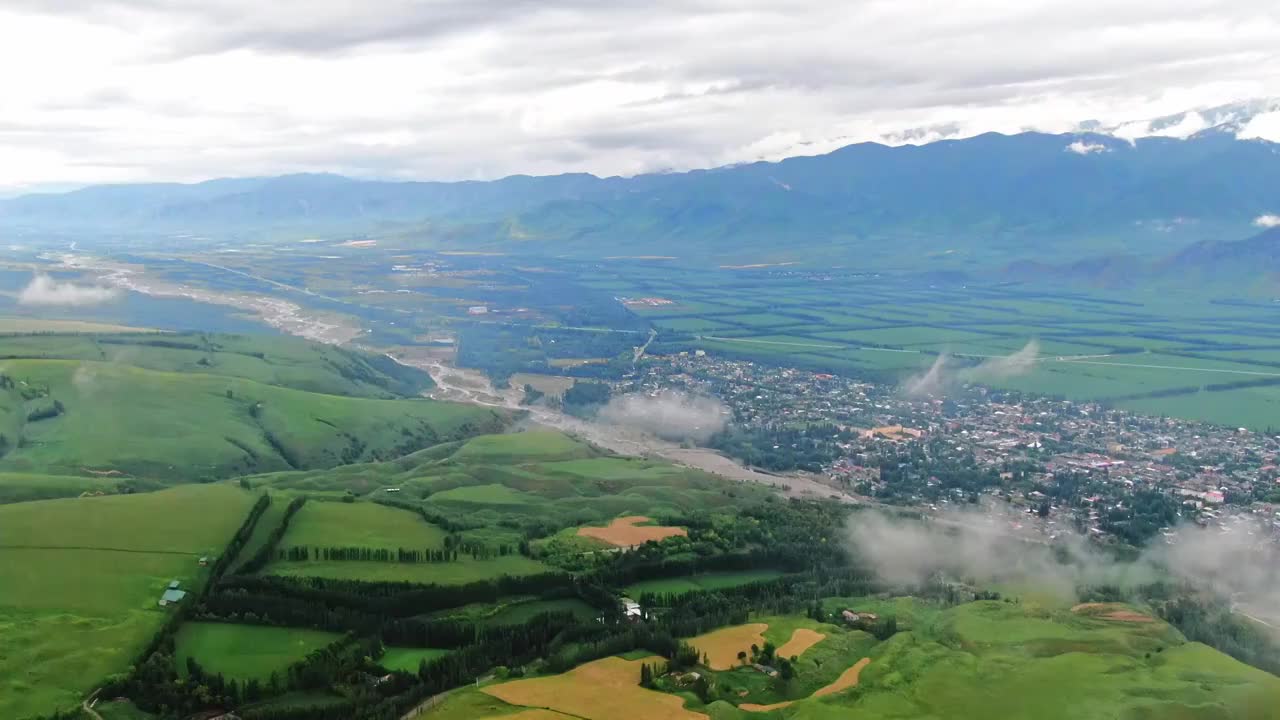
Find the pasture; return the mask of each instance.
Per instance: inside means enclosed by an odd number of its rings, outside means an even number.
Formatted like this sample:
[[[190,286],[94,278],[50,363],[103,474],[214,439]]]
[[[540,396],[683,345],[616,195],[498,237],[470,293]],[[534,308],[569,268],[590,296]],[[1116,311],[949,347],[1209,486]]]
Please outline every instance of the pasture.
[[[388,647],[381,658],[377,661],[379,665],[388,670],[416,673],[423,661],[429,661],[444,656],[451,651],[431,648],[410,648]]]
[[[629,596],[636,597],[648,593],[659,595],[677,595],[688,592],[727,588],[771,580],[781,577],[782,572],[771,570],[750,570],[746,571],[725,571],[699,574],[690,576],[654,579],[637,582],[625,588]]]
[[[447,534],[443,530],[424,521],[420,516],[408,511],[371,503],[351,503],[311,501],[295,514],[279,546],[285,548],[292,546],[330,546],[337,547],[354,546],[393,549],[400,547],[422,549],[440,549]]]
[[[196,562],[201,555],[217,556],[243,521],[256,496],[230,485],[190,485],[152,493],[37,501],[0,506],[0,717],[25,717],[77,705],[82,695],[109,674],[123,671],[170,614],[156,604],[169,581],[178,579],[186,590],[198,589],[205,572]]]
[[[355,547],[396,551],[401,548],[408,550],[441,550],[447,535],[443,530],[426,522],[414,512],[367,502],[352,503],[313,501],[308,503],[295,515],[278,547],[279,554],[291,548],[309,548],[311,559],[298,561],[276,558],[262,571],[266,574],[296,577],[318,577],[375,581],[402,581],[444,584],[460,584],[507,575],[515,576],[541,573],[549,569],[538,561],[515,554],[475,560],[462,552],[457,561],[411,563],[321,559],[320,549],[332,547]]]
[[[255,678],[262,681],[269,679],[272,673],[282,673],[291,665],[316,650],[322,648],[339,639],[340,634],[305,629],[207,622],[186,622],[180,627],[175,639],[175,663],[179,675],[185,677],[187,673],[187,658],[194,658],[206,672],[222,674],[225,678],[243,681]]]

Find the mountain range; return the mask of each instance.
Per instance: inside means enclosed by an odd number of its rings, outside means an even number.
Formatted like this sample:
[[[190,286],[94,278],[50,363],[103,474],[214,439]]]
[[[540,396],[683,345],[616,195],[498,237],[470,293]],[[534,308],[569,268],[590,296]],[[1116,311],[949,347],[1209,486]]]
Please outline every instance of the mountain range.
[[[1152,137],[1128,141],[1100,133],[987,135],[918,145],[854,144],[823,155],[686,172],[603,178],[591,175],[515,176],[488,182],[385,182],[321,174],[215,180],[201,183],[97,186],[67,193],[31,195],[0,201],[0,222],[14,230],[151,235],[200,234],[215,237],[243,237],[255,234],[344,233],[389,234],[419,239],[429,246],[585,255],[670,254],[685,257],[850,261],[861,257],[907,261],[932,253],[958,264],[1023,260],[1062,262],[1125,253],[1158,258],[1192,243],[1237,240],[1257,232],[1255,221],[1280,211],[1280,145],[1259,139],[1243,140],[1228,131],[1202,130],[1184,139]]]

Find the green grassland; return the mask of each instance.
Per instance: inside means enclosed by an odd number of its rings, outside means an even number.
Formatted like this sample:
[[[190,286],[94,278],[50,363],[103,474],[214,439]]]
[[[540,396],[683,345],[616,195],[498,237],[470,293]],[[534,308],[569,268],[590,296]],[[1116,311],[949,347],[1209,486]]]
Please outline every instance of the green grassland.
[[[440,548],[446,535],[444,531],[425,522],[415,513],[371,503],[316,502],[309,502],[292,518],[287,532],[281,541],[281,547],[298,546],[355,546],[394,549],[398,547],[411,548]]]
[[[492,626],[498,626],[522,623],[540,614],[551,612],[570,612],[581,619],[592,619],[599,615],[598,611],[576,597],[556,600],[540,600],[529,598],[507,598],[502,601],[494,603],[477,603],[437,613],[436,617],[479,622]]]
[[[60,476],[0,472],[0,504],[67,497],[85,494],[101,493],[108,494],[116,492],[122,483],[120,478]]]
[[[700,574],[686,577],[666,578],[637,582],[627,587],[626,591],[629,596],[636,598],[645,593],[664,595],[677,595],[689,592],[727,588],[775,579],[781,576],[781,572],[770,570],[750,570],[748,571],[726,571]]]
[[[220,673],[229,679],[247,680],[253,678],[266,681],[274,673],[283,673],[288,666],[340,638],[339,634],[303,629],[201,622],[186,622],[180,627],[175,639],[175,661],[179,675],[185,677],[187,672],[187,658],[192,657],[208,672]]]
[[[378,664],[388,670],[416,673],[422,661],[428,661],[447,655],[450,651],[446,650],[429,648],[409,648],[387,647],[382,657],[378,659]]]
[[[107,675],[123,671],[169,616],[156,602],[169,581],[179,579],[185,588],[197,588],[206,571],[196,562],[200,556],[218,554],[242,522],[256,496],[233,486],[217,484],[186,486],[152,493],[38,501],[0,506],[0,717],[19,718],[77,704],[83,694]]]
[[[348,503],[313,501],[304,506],[293,519],[279,547],[357,547],[387,549],[437,550],[443,548],[446,532],[426,522],[414,512],[366,502]],[[265,573],[286,576],[450,584],[460,584],[506,575],[517,576],[545,572],[550,568],[537,561],[517,554],[476,560],[462,553],[456,562],[414,564],[368,561],[328,561],[316,559],[301,561],[274,560],[264,569]]]
[[[768,490],[749,485],[733,485],[706,473],[657,461],[608,455],[555,431],[529,431],[520,433],[478,436],[464,442],[442,445],[387,462],[351,465],[326,471],[274,473],[251,478],[251,482],[281,490],[315,492],[350,492],[422,507],[456,521],[489,529],[489,536],[502,532],[502,523],[517,527],[527,524],[550,525],[557,529],[606,521],[623,514],[661,516],[681,514],[691,508],[712,510],[767,496]],[[508,541],[514,542],[520,534],[508,530]],[[385,488],[400,488],[395,494],[386,493]],[[483,531],[463,532],[464,538]]]
[[[237,378],[151,370],[117,364],[68,360],[4,360],[4,374],[13,380],[11,388],[0,391],[0,429],[9,438],[9,451],[0,458],[0,471],[72,475],[113,470],[132,475],[178,481],[199,480],[294,467],[329,467],[345,462],[394,457],[435,443],[501,427],[503,416],[485,409],[425,400],[388,400],[329,395],[274,386]],[[52,416],[32,415],[43,410]]]
[[[94,709],[103,720],[154,720],[155,716],[138,708],[131,702],[127,700],[118,701],[107,700],[98,702]]]

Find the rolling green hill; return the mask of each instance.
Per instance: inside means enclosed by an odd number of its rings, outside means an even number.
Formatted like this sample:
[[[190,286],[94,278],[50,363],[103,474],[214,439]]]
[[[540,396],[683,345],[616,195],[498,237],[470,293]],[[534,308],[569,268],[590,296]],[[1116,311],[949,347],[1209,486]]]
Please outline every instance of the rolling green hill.
[[[398,364],[387,357],[308,341],[288,336],[252,336],[200,333],[145,333],[45,334],[4,333],[0,327],[0,372],[8,359],[74,359],[124,365],[153,370],[236,377],[297,390],[354,397],[393,398],[418,395],[433,384],[426,372]]]
[[[128,334],[120,335],[16,335],[0,338],[0,471],[9,473],[0,484],[0,499],[18,499],[104,490],[123,477],[159,479],[168,482],[198,481],[276,470],[331,467],[344,463],[389,459],[432,445],[502,428],[506,417],[493,411],[414,397],[431,381],[425,373],[398,365],[387,358],[293,339],[194,334]],[[51,481],[42,487],[31,475],[85,476],[103,484]]]

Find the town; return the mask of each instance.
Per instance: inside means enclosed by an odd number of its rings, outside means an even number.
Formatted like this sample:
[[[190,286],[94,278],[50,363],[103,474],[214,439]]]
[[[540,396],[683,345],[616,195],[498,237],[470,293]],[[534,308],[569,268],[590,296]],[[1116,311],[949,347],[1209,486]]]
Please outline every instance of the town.
[[[724,403],[724,426],[707,444],[754,467],[773,472],[797,472],[872,502],[937,510],[990,502],[1017,510],[1012,529],[1039,532],[1051,539],[1067,528],[1099,539],[1141,544],[1162,533],[1170,543],[1179,518],[1224,531],[1245,518],[1262,522],[1274,537],[1280,529],[1279,439],[1275,435],[1170,418],[1147,416],[1096,404],[967,386],[950,389],[945,397],[908,395],[900,387],[693,352],[650,358],[631,375],[613,384],[613,394],[675,390],[718,398]]]

